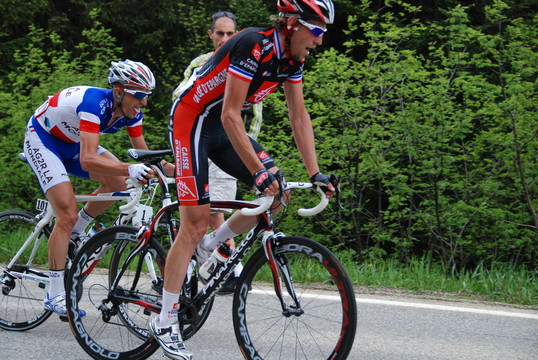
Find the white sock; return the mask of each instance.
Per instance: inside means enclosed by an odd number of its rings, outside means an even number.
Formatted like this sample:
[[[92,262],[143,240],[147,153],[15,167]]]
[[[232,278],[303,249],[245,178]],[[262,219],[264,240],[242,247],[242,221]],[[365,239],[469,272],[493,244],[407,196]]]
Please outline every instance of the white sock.
[[[95,219],[92,217],[84,211],[84,207],[79,211],[78,215],[78,219],[72,231],[73,232],[81,233],[85,233],[85,230],[89,223]]]
[[[221,225],[218,229],[209,234],[204,236],[202,240],[202,247],[206,250],[213,250],[223,242],[229,238],[232,239],[238,235],[229,228],[227,220],[225,223]]]
[[[239,262],[234,268],[233,273],[234,271],[234,275],[237,279],[239,277],[243,269],[243,266],[241,262]]]
[[[179,294],[168,293],[163,287],[162,306],[159,318],[159,325],[162,327],[170,326],[171,325],[178,321],[178,314],[179,306],[178,302],[179,298]]]
[[[57,270],[50,270],[49,273],[49,288],[48,293],[50,298],[54,297],[65,290],[64,283],[64,275],[65,271],[63,270],[55,271]]]

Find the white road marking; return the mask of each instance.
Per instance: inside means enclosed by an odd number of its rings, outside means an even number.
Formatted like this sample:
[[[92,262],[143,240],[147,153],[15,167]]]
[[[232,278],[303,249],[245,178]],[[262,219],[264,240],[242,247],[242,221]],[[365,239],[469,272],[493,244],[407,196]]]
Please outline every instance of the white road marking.
[[[357,298],[357,303],[367,303],[383,305],[419,308],[437,310],[460,312],[464,312],[480,314],[525,318],[538,320],[538,311],[534,314],[525,312],[509,311],[486,309],[467,307],[431,304],[414,302],[409,302],[390,300],[368,299]]]
[[[465,307],[454,305],[453,306],[447,305],[432,304],[416,302],[409,302],[393,300],[386,300],[367,298],[362,298],[359,296],[356,300],[357,303],[362,303],[382,305],[418,308],[436,310],[473,313],[490,315],[514,317],[538,320],[538,310],[536,313],[526,312],[508,311],[488,309],[479,308]],[[313,297],[339,301],[341,297],[332,295],[327,295],[315,293],[305,293],[300,296],[303,297]],[[250,290],[253,293],[267,294],[267,291],[255,290]]]

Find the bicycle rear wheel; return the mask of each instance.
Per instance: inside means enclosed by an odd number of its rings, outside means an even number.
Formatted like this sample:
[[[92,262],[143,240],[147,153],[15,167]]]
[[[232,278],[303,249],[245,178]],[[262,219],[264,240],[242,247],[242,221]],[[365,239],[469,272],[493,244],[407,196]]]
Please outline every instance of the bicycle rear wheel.
[[[98,359],[141,359],[149,357],[160,345],[151,337],[147,327],[151,313],[159,311],[162,294],[162,282],[166,253],[158,243],[152,241],[133,257],[123,272],[123,267],[132,251],[138,245],[137,228],[126,226],[115,226],[97,233],[80,251],[74,261],[68,276],[66,305],[72,330],[81,347],[92,357]],[[87,315],[81,318],[78,314],[78,308],[85,310]],[[96,257],[100,259],[97,267],[95,263]]]
[[[280,237],[274,249],[274,254],[280,268],[280,278],[283,279],[282,269],[287,269],[293,280],[293,286],[300,304],[297,308],[286,286],[282,283],[284,300],[287,305],[287,312],[283,311],[281,304],[275,293],[272,273],[263,249],[259,249],[246,264],[238,284],[239,289],[234,293],[233,314],[234,329],[239,346],[246,359],[303,359],[307,360],[326,359],[346,359],[352,347],[356,331],[357,311],[354,292],[350,279],[340,263],[330,251],[320,244],[310,239],[299,237]]]
[[[13,331],[25,331],[36,327],[43,323],[53,312],[43,309],[43,300],[46,292],[45,288],[48,283],[48,256],[46,245],[40,245],[42,250],[36,254],[30,263],[31,254],[35,243],[30,244],[21,254],[16,263],[8,269],[6,267],[33,231],[38,221],[34,214],[19,210],[11,210],[0,213],[0,284],[1,288],[0,299],[0,328]],[[37,236],[42,243],[46,244],[51,231],[48,225]]]

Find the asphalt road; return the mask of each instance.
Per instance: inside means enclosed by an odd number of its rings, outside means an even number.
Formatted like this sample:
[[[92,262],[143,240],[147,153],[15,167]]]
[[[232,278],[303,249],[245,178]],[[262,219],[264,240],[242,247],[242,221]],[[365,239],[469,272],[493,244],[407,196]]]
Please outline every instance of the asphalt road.
[[[359,314],[357,336],[349,359],[374,360],[449,360],[462,359],[538,360],[538,311],[483,303],[424,299],[389,296],[357,294]],[[36,329],[19,333],[0,330],[0,359],[25,359],[60,360],[89,358],[78,345],[71,333],[68,325],[52,317]],[[214,307],[206,324],[193,338],[185,343],[194,353],[194,359],[242,359],[237,346],[233,332],[231,314],[232,296],[224,296],[216,299]],[[150,359],[164,359],[159,349]]]

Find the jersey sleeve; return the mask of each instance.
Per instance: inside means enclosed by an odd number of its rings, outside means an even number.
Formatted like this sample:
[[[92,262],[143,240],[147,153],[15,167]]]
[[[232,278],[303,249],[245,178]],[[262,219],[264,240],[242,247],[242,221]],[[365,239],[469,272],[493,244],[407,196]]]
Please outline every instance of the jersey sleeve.
[[[126,127],[129,137],[135,138],[141,136],[142,136],[143,132],[142,129],[142,125],[137,125],[139,126]]]
[[[262,53],[261,48],[261,44],[256,36],[246,36],[239,41],[230,54],[230,63],[228,71],[231,75],[249,82],[253,79],[254,75],[258,69],[261,59]],[[257,35],[256,33],[251,35]]]
[[[286,80],[287,82],[294,83],[301,83],[303,78],[302,75],[304,65],[305,64],[301,65],[297,71],[289,76]]]
[[[143,132],[142,131],[142,126],[143,120],[142,113],[138,113],[135,117],[128,122],[130,123],[126,125],[126,129],[128,133],[129,136],[133,138],[141,136]]]
[[[106,111],[107,103],[104,99],[103,93],[97,89],[89,88],[84,94],[83,100],[77,107],[77,114],[80,120],[79,130],[94,133],[100,133],[101,117]]]
[[[98,133],[100,132],[99,123],[97,123],[94,121],[86,120],[81,118],[80,121],[80,131],[83,131],[93,133]]]

